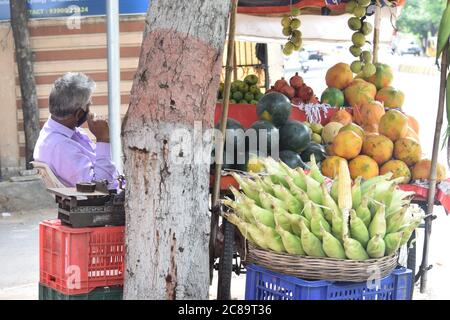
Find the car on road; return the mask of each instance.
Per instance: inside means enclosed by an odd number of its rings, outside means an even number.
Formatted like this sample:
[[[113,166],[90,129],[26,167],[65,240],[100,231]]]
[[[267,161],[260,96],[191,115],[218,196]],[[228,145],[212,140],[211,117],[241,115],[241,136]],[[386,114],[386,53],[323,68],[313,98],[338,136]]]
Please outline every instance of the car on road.
[[[399,44],[393,46],[393,52],[402,56],[406,54],[411,54],[415,56],[420,56],[422,53],[422,48],[416,41],[410,40],[406,41],[402,41],[398,43]]]
[[[320,51],[316,50],[310,50],[309,52],[308,50],[309,56],[309,60],[312,60],[323,61],[323,55]]]

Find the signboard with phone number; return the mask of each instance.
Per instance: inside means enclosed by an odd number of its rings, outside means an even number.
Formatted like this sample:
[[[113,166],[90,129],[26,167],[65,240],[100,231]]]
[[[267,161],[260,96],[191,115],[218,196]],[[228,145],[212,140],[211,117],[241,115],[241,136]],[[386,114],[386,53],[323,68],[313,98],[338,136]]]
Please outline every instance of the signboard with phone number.
[[[106,0],[27,0],[31,19],[64,17],[79,16],[89,16],[106,15]],[[131,14],[146,14],[150,0],[119,0],[119,12],[124,15]],[[10,7],[9,0],[0,0],[0,20],[10,20]]]

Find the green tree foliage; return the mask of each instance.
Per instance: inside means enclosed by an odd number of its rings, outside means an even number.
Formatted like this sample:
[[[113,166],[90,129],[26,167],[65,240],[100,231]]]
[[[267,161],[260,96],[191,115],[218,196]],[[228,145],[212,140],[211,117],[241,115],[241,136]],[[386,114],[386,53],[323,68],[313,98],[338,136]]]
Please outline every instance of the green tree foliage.
[[[443,11],[445,8],[447,0],[408,0],[397,23],[397,27],[401,32],[414,34],[423,40],[423,39],[427,39],[429,32],[431,36],[435,36],[438,30]]]

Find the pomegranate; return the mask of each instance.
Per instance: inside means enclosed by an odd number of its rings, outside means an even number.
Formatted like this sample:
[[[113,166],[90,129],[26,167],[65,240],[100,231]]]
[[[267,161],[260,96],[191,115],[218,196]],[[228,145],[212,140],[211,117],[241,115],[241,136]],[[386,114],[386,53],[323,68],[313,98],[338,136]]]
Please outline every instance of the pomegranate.
[[[291,104],[298,105],[302,104],[302,100],[300,98],[296,97],[295,97],[293,98],[292,98],[291,102],[293,103]]]
[[[291,87],[293,87],[295,89],[299,89],[304,83],[303,78],[298,75],[298,72],[296,72],[296,73],[292,78],[291,76],[290,83]]]
[[[275,91],[281,92],[281,89],[286,86],[289,85],[285,79],[284,78],[280,78],[282,79],[276,81],[274,87]]]
[[[295,97],[295,89],[292,87],[288,85],[287,85],[282,88],[281,88],[280,92],[282,93],[290,99],[291,99]]]
[[[308,86],[304,84],[299,90],[298,88],[297,97],[299,97],[305,103],[310,101],[314,94],[313,90]]]

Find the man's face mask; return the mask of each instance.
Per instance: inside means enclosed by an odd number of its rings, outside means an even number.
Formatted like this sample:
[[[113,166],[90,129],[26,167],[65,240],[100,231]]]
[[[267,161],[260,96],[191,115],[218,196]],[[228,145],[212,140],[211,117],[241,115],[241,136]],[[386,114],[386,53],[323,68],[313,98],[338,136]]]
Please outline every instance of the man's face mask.
[[[87,120],[87,119],[89,112],[83,110],[84,113],[83,114],[78,120],[77,123],[77,127],[81,127]]]

